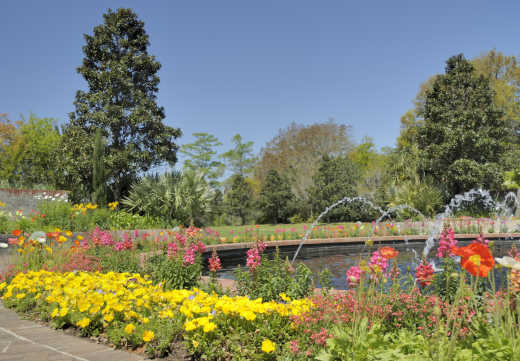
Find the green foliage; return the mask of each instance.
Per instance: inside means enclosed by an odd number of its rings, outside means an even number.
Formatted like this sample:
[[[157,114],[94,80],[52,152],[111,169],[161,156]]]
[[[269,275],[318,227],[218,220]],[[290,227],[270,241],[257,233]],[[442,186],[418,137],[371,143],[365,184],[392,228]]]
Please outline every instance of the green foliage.
[[[70,116],[70,121],[64,128],[64,135],[61,146],[61,165],[66,175],[62,182],[73,190],[75,199],[91,195],[93,141],[96,129],[101,129],[107,142],[104,162],[106,177],[114,199],[119,201],[124,195],[131,183],[139,173],[163,162],[175,163],[177,147],[173,141],[182,134],[179,129],[175,129],[163,124],[164,109],[156,104],[159,79],[157,75],[161,65],[154,57],[148,54],[149,39],[144,28],[144,24],[131,9],[119,9],[115,11],[109,10],[104,15],[104,24],[95,27],[93,35],[84,35],[86,44],[83,48],[84,55],[83,64],[77,70],[87,80],[88,92],[78,91],[74,104],[76,109]]]
[[[459,290],[460,281],[460,273],[459,273],[454,260],[450,257],[445,257],[442,266],[442,272],[435,273],[433,285],[436,294],[446,301],[453,302]]]
[[[276,170],[270,170],[263,184],[259,195],[258,206],[262,213],[263,219],[274,224],[279,223],[286,222],[291,215],[291,208],[294,197],[289,183],[287,179],[279,174]]]
[[[275,300],[278,301],[282,300],[279,294],[284,293],[292,299],[297,299],[306,297],[310,295],[312,291],[312,273],[305,264],[299,263],[294,270],[288,260],[282,260],[277,249],[273,259],[268,259],[266,255],[262,255],[260,265],[253,271],[243,269],[239,268],[235,270],[237,292],[243,296],[248,295],[251,299],[261,298],[265,301]]]
[[[11,124],[10,130],[3,137],[3,143],[0,147],[0,179],[6,180],[10,184],[17,184],[27,188],[39,185],[53,186],[56,178],[59,174],[56,168],[56,157],[58,153],[60,138],[59,132],[55,129],[56,121],[50,118],[38,118],[31,113],[28,120],[22,119],[16,123],[16,127]],[[10,123],[6,123],[3,127],[7,128]]]
[[[433,217],[440,211],[443,204],[443,196],[442,191],[432,184],[432,182],[422,181],[416,176],[414,180],[406,181],[400,183],[394,186],[389,187],[390,195],[390,201],[389,206],[408,205],[418,210],[424,215],[428,217]],[[399,216],[405,219],[416,218],[418,214],[407,209],[405,209],[400,212]]]
[[[201,256],[197,255],[195,263],[186,265],[183,262],[183,258],[181,253],[179,253],[174,257],[168,257],[168,255],[164,254],[155,255],[151,257],[146,262],[145,272],[151,276],[155,283],[161,283],[165,289],[189,289],[195,287],[198,283],[202,274],[202,269],[200,257]]]
[[[204,180],[204,174],[187,171],[183,173],[175,172],[152,176],[145,177],[133,185],[129,194],[122,202],[130,211],[137,212],[142,215],[147,215],[155,218],[159,218],[172,225],[178,223],[189,225],[194,224],[200,225],[205,215],[211,212],[210,206],[214,196],[214,194],[208,183]]]
[[[124,211],[115,211],[110,213],[108,221],[108,225],[107,229],[114,230],[122,230],[145,229],[162,229],[170,227],[176,224],[169,223],[158,217],[154,217],[147,215],[142,216],[138,214],[131,213]]]
[[[300,124],[292,123],[286,129],[281,129],[277,135],[262,148],[259,159],[255,166],[255,177],[263,184],[270,170],[275,170],[289,179],[292,191],[298,199],[309,201],[309,189],[312,185],[312,180],[318,168],[321,158],[326,155],[332,157],[346,154],[354,147],[350,138],[350,126],[338,123],[332,119],[326,122],[317,123],[306,126]],[[305,218],[310,215],[306,213]]]
[[[104,165],[104,157],[105,147],[101,129],[96,130],[95,138],[93,158],[93,173],[92,186],[93,190],[92,201],[96,204],[107,204],[106,183]]]
[[[194,142],[182,145],[179,151],[181,153],[187,158],[184,163],[184,169],[193,172],[202,172],[206,180],[208,180],[212,186],[218,186],[218,181],[216,180],[224,174],[224,164],[216,160],[215,156],[217,153],[214,148],[223,144],[214,136],[207,133],[193,133],[193,135],[196,139]]]
[[[92,247],[91,251],[93,255],[99,258],[103,272],[110,272],[110,271],[123,273],[126,272],[133,274],[134,273],[141,273],[142,271],[139,261],[138,254],[132,250],[127,250],[115,251],[110,247]]]
[[[332,158],[325,156],[322,160],[319,168],[315,176],[313,177],[314,183],[310,190],[311,200],[314,214],[318,215],[325,210],[325,208],[345,197],[354,197],[358,195],[355,188],[359,175],[359,168],[347,157],[340,157]],[[328,212],[325,218],[328,222],[334,222],[348,220],[363,220],[370,219],[372,211],[367,209],[362,203],[357,202],[353,203],[340,205]]]
[[[426,91],[425,102],[421,115],[424,119],[424,126],[418,127],[417,140],[421,169],[423,174],[439,181],[448,198],[478,186],[493,190],[499,190],[502,183],[503,170],[499,162],[506,150],[506,141],[510,134],[502,113],[493,103],[494,93],[491,89],[489,79],[475,74],[474,68],[461,54],[450,58],[447,62],[445,74],[437,76],[433,82],[432,88]]]
[[[359,194],[369,198],[374,198],[379,187],[383,186],[385,170],[385,164],[388,160],[388,157],[384,154],[379,153],[376,149],[372,139],[368,137],[365,137],[360,144],[347,154],[348,156],[357,167],[359,170],[360,176],[357,182],[356,189]]]
[[[234,144],[234,148],[224,153],[221,157],[225,159],[227,162],[232,174],[237,174],[245,177],[251,173],[255,164],[257,160],[253,153],[253,142],[251,141],[244,143],[242,142],[242,138],[240,134],[237,134],[231,139]]]
[[[228,213],[232,215],[240,218],[241,225],[245,224],[248,215],[252,206],[252,191],[251,187],[247,181],[245,180],[243,176],[239,174],[235,174],[232,178],[232,184],[230,190],[226,193],[225,198],[225,203]]]

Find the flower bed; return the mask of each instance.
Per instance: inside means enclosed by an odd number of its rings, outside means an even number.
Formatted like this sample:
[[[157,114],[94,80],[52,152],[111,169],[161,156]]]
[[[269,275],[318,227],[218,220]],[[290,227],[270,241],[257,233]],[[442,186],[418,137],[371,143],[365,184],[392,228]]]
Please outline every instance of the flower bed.
[[[165,355],[174,339],[183,337],[192,353],[215,351],[215,343],[223,343],[227,334],[252,335],[242,339],[245,354],[262,353],[262,344],[267,340],[274,345],[282,340],[285,335],[277,333],[282,329],[286,329],[291,322],[290,317],[300,315],[310,309],[313,304],[308,300],[296,300],[282,303],[251,300],[246,297],[234,297],[211,295],[197,289],[164,291],[159,285],[153,285],[149,279],[138,274],[118,273],[58,273],[39,271],[18,274],[9,284],[1,283],[0,288],[5,305],[21,312],[36,313],[41,319],[49,321],[53,327],[77,327],[84,336],[104,334],[113,345],[135,348],[145,345],[149,355]],[[228,349],[220,352],[233,352]]]

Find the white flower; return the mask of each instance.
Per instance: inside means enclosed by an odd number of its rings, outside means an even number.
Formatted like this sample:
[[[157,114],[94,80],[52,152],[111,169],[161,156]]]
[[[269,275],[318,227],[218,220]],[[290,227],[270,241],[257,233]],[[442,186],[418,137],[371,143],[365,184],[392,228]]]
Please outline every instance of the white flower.
[[[4,243],[0,242],[0,248],[8,248],[8,244],[6,243]]]
[[[520,261],[518,261],[513,258],[508,256],[505,256],[501,258],[495,258],[496,262],[505,267],[510,268],[517,270],[520,270]]]

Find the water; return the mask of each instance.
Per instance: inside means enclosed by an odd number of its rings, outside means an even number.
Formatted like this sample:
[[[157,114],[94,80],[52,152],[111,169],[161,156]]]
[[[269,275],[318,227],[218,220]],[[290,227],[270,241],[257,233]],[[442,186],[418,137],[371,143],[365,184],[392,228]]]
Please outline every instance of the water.
[[[328,268],[331,274],[331,283],[333,288],[340,289],[347,289],[346,272],[351,266],[358,265],[361,259],[368,260],[372,252],[378,249],[380,245],[375,245],[371,247],[353,244],[348,245],[306,245],[301,248],[300,253],[300,257],[296,260],[296,264],[303,263],[312,271],[316,283],[315,287],[320,287],[318,275],[323,269]],[[424,247],[424,242],[417,241],[405,243],[396,243],[390,244],[385,242],[400,252],[396,259],[389,261],[389,270],[394,261],[397,262],[398,267],[402,276],[409,274],[414,275],[417,265],[416,258],[416,254],[421,252]],[[244,254],[238,252],[232,255],[220,255],[222,263],[222,269],[219,273],[219,277],[233,279],[233,271],[239,263],[241,267],[245,267],[245,259]],[[494,256],[499,257],[506,255],[513,243],[518,242],[515,240],[498,240],[494,242],[493,251]],[[285,258],[293,254],[295,246],[290,247],[283,247],[279,249],[280,257]],[[495,269],[495,277],[498,281],[504,279],[503,273],[508,271],[505,269]],[[271,258],[274,251],[274,247],[268,247],[265,252],[267,257]],[[462,246],[471,243],[470,239],[467,241],[459,241],[458,244]]]
[[[418,210],[406,204],[393,207],[385,211],[380,207],[375,206],[372,202],[362,197],[346,197],[338,201],[325,209],[316,219],[302,239],[292,259],[291,264],[295,262],[302,247],[313,229],[326,214],[334,208],[342,204],[349,204],[355,202],[361,202],[382,214],[372,226],[372,234],[381,221],[387,218],[391,219],[391,215],[397,212],[405,209],[414,212],[428,225],[429,231],[429,236],[422,251],[422,256],[428,258],[430,252],[439,238],[444,226],[444,220],[453,216],[455,212],[466,206],[471,205],[478,201],[487,209],[491,210],[498,216],[498,220],[500,227],[502,223],[501,218],[504,222],[511,221],[513,214],[513,207],[519,207],[520,203],[515,193],[509,192],[504,198],[504,202],[495,201],[491,196],[489,191],[480,189],[473,189],[465,193],[454,196],[444,208],[443,212],[438,214],[433,220],[427,220],[425,216]],[[420,260],[417,250],[414,249],[412,253],[414,254],[414,264],[418,264]],[[436,266],[433,260],[432,262],[434,267]],[[512,203],[512,206],[508,205]]]

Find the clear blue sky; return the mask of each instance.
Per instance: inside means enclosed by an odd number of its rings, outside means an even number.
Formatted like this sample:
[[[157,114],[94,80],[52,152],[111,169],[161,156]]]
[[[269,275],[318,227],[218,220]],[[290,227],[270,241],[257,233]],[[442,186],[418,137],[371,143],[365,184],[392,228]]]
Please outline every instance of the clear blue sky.
[[[432,74],[443,72],[445,59],[460,52],[471,58],[494,48],[508,55],[520,55],[520,1],[346,1],[267,0],[207,1],[45,1],[1,0],[2,24],[0,34],[1,64],[0,112],[7,112],[12,120],[32,111],[38,116],[56,118],[64,123],[73,109],[74,92],[87,86],[75,69],[82,63],[83,34],[102,22],[102,15],[108,8],[131,7],[144,22],[151,44],[149,50],[162,64],[158,103],[166,108],[166,124],[181,128],[184,134],[179,143],[191,142],[193,132],[210,132],[224,142],[223,151],[229,148],[231,136],[239,132],[245,140],[254,140],[256,152],[281,129],[293,121],[308,124],[334,118],[339,122],[352,125],[354,138],[357,142],[365,135],[372,136],[378,147],[394,145],[399,129],[400,116],[409,109],[420,84]]]

